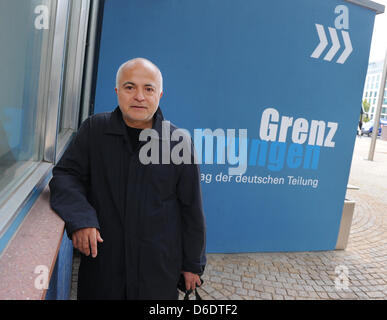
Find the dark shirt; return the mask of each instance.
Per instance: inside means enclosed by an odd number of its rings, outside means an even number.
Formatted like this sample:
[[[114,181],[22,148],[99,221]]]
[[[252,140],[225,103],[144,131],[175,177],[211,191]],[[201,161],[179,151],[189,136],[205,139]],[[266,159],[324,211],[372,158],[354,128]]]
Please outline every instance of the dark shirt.
[[[124,168],[124,172],[126,179],[126,183],[125,185],[126,189],[126,193],[125,193],[127,196],[128,188],[132,187],[129,184],[133,185],[133,181],[129,181],[129,173],[131,160],[130,160],[136,153],[137,155],[137,150],[139,146],[140,141],[139,140],[139,136],[141,132],[143,129],[134,128],[126,125],[126,127],[130,144],[132,149],[132,156],[128,153],[126,153],[125,158],[125,162],[127,165],[126,164]],[[126,201],[125,203],[125,209],[126,207]],[[126,208],[125,211],[126,213]]]
[[[127,133],[128,133],[128,137],[132,147],[133,151],[136,151],[138,147],[140,142],[139,140],[139,136],[141,132],[144,129],[141,129],[130,127],[126,125]]]

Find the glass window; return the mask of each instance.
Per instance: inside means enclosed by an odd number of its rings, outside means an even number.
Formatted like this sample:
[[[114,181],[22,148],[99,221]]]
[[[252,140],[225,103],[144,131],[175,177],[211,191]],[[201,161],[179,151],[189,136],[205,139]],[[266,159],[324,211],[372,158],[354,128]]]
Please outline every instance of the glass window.
[[[377,91],[374,92],[374,97],[378,96],[377,95]]]
[[[20,1],[0,0],[0,38],[1,42],[0,67],[0,169],[0,205],[17,186],[23,180],[33,171],[42,159],[42,141],[44,122],[44,116],[43,104],[40,100],[39,89],[42,85],[41,65],[43,65],[42,52],[47,49],[48,30],[44,27],[46,17],[35,13],[36,5],[42,5],[49,11],[50,1]]]
[[[368,92],[366,92],[365,97],[368,97]]]
[[[376,99],[374,99],[373,102],[374,105],[376,103]]]
[[[383,107],[382,109],[382,113],[386,113],[386,107]]]

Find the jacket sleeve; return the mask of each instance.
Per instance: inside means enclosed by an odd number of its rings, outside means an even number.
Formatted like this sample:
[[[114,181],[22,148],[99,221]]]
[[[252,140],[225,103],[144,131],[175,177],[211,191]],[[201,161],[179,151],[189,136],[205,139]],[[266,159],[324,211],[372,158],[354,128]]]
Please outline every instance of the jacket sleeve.
[[[183,262],[182,270],[202,275],[204,271],[206,263],[206,257],[205,253],[206,245],[206,231],[205,218],[203,213],[200,180],[200,173],[199,166],[195,164],[183,164],[182,169],[177,186],[177,193],[180,204],[182,219]]]
[[[49,184],[50,188],[50,204],[52,208],[64,221],[67,234],[70,239],[73,232],[81,228],[92,227],[99,228],[99,225],[96,212],[89,202],[87,196],[90,179],[90,155],[89,150],[90,118],[83,122],[76,135],[71,142],[60,160],[54,168],[52,172],[53,176]]]

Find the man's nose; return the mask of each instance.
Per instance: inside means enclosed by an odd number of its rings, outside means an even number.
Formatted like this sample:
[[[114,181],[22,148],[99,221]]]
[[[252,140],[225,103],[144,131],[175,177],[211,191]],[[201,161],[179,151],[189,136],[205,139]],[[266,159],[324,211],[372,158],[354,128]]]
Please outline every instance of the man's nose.
[[[140,89],[136,91],[136,94],[134,98],[139,101],[143,101],[145,99],[144,96],[144,95],[141,89]]]

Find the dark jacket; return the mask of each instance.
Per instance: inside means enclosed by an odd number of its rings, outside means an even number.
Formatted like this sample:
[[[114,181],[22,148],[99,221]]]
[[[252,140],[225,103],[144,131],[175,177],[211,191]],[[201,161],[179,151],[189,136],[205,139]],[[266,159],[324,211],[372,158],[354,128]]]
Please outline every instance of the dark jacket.
[[[59,162],[53,169],[53,177],[50,183],[51,196],[50,201],[52,208],[65,222],[67,234],[71,238],[72,233],[80,228],[93,227],[98,228],[104,241],[98,244],[98,253],[96,259],[82,254],[78,282],[78,299],[176,299],[178,279],[182,270],[202,274],[205,266],[205,221],[202,208],[199,167],[194,164],[152,164],[144,165],[139,160],[139,149],[147,142],[142,142],[137,150],[132,149],[120,110],[118,106],[113,112],[94,115],[85,120]],[[162,136],[161,124],[164,119],[159,107],[155,114],[153,128]],[[176,143],[170,142],[171,150]],[[171,132],[177,129],[171,125]]]

